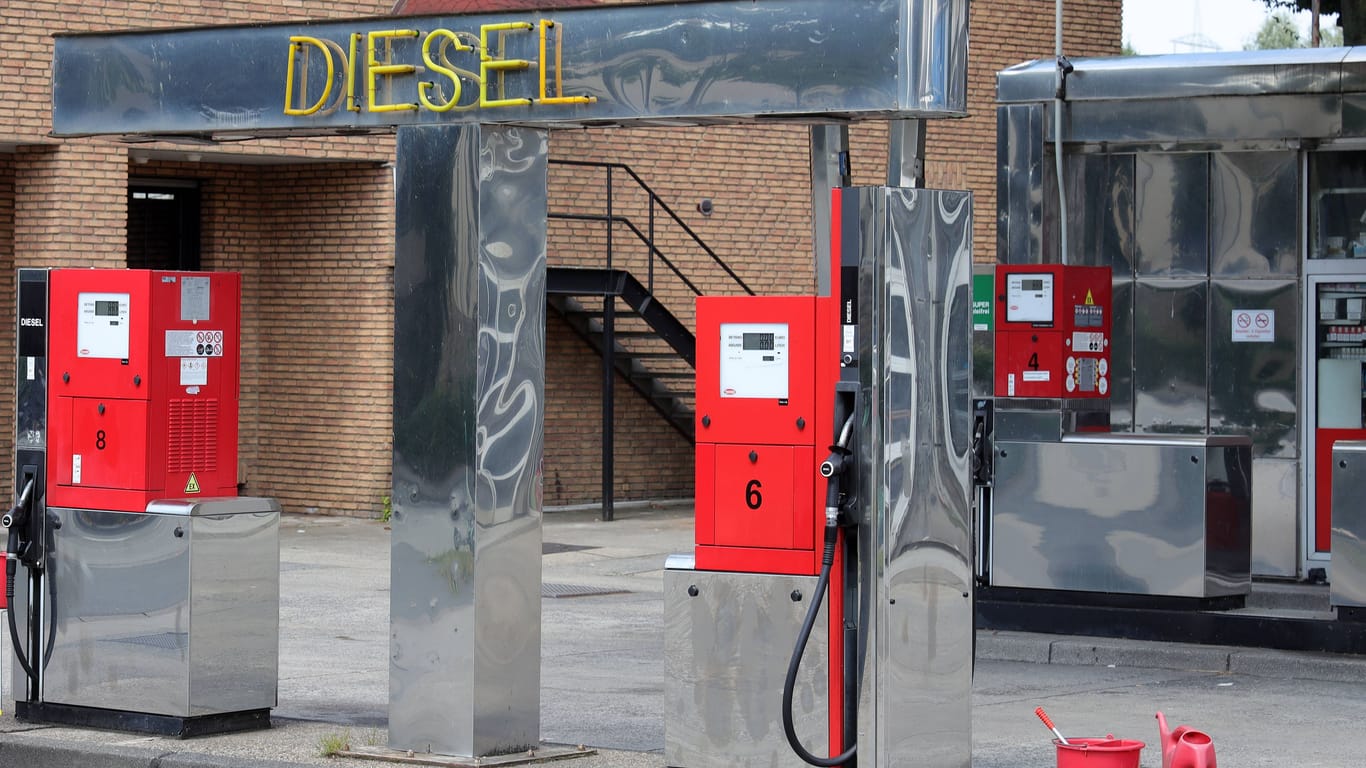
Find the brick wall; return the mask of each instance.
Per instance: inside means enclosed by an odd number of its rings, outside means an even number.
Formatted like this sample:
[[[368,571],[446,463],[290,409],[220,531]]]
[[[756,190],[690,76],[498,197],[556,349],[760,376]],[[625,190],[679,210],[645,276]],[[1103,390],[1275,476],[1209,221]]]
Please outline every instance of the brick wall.
[[[380,165],[323,165],[267,166],[261,180],[262,227],[258,310],[262,318],[259,366],[259,463],[250,486],[277,497],[293,511],[377,514],[388,491],[391,457],[393,184],[391,168]]]
[[[14,228],[14,157],[0,152],[0,308],[7,307],[12,317],[15,299],[10,298],[6,304],[4,297],[13,297],[15,293]],[[15,423],[15,385],[9,376],[0,375],[0,425],[5,425],[0,431],[0,488],[11,489],[13,477],[13,429],[8,428]],[[11,325],[0,318],[0,360],[1,370],[11,370],[8,361],[15,360],[15,335],[5,327]]]
[[[8,0],[0,6],[0,50],[6,51],[6,118],[0,126],[0,140],[39,144],[51,142],[51,65],[54,34],[155,28],[370,17],[385,15],[393,4],[384,0],[339,0],[330,3],[317,0],[171,0],[162,3],[152,0]],[[385,137],[351,137],[319,139],[262,140],[209,149],[204,152],[256,155],[279,154],[318,158],[344,156],[384,161],[392,157],[392,139]],[[143,153],[166,149],[185,149],[164,143],[138,145]]]

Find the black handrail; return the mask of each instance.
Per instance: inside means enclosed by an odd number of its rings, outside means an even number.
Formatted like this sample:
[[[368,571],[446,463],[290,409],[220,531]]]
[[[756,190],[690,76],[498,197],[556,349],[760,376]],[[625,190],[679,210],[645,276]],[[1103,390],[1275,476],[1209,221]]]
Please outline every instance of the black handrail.
[[[647,246],[651,255],[658,258],[697,295],[702,295],[701,290],[671,261],[661,252],[654,242],[654,211],[656,205],[661,209],[743,290],[750,295],[756,294],[713,249],[705,243],[649,185],[629,166],[621,163],[551,159],[548,163],[568,166],[600,168],[607,170],[608,215],[549,213],[547,218],[607,222],[610,242],[610,232],[614,224],[623,223]],[[614,168],[626,172],[649,197],[649,235],[644,234],[629,218],[611,214],[611,199],[612,195],[611,172]],[[653,293],[653,257],[648,262],[647,288]]]

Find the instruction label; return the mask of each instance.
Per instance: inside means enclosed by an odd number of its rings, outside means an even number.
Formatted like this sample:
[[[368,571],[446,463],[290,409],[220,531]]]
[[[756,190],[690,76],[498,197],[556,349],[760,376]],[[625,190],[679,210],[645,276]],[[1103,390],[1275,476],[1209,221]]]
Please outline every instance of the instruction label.
[[[204,358],[180,358],[180,386],[200,386],[207,385],[208,371],[208,360]]]

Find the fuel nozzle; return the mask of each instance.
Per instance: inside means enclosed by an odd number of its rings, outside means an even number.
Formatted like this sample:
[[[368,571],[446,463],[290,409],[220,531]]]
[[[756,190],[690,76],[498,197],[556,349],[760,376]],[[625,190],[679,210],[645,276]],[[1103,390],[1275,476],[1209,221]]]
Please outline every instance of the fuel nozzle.
[[[843,480],[853,463],[853,454],[849,447],[853,425],[853,416],[849,415],[844,422],[836,443],[830,447],[830,455],[819,465],[819,473],[827,482],[826,509],[825,507],[827,529],[834,529],[840,525],[840,518],[843,487]]]
[[[30,502],[33,490],[34,478],[30,476],[24,486],[14,507],[0,517],[0,525],[9,529],[13,529],[24,526],[27,522],[31,507]]]

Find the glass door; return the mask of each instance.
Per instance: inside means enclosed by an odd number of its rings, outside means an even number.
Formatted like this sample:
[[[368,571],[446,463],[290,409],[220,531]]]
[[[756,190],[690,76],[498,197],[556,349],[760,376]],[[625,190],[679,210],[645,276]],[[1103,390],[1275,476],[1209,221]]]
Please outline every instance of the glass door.
[[[1306,389],[1313,397],[1307,447],[1309,522],[1307,534],[1307,553],[1311,559],[1324,559],[1331,549],[1331,464],[1333,443],[1338,440],[1366,438],[1363,416],[1366,381],[1363,377],[1363,364],[1366,360],[1366,275],[1339,274],[1309,276],[1307,315],[1315,320],[1307,325],[1312,335],[1306,342],[1309,359],[1306,368]]]

